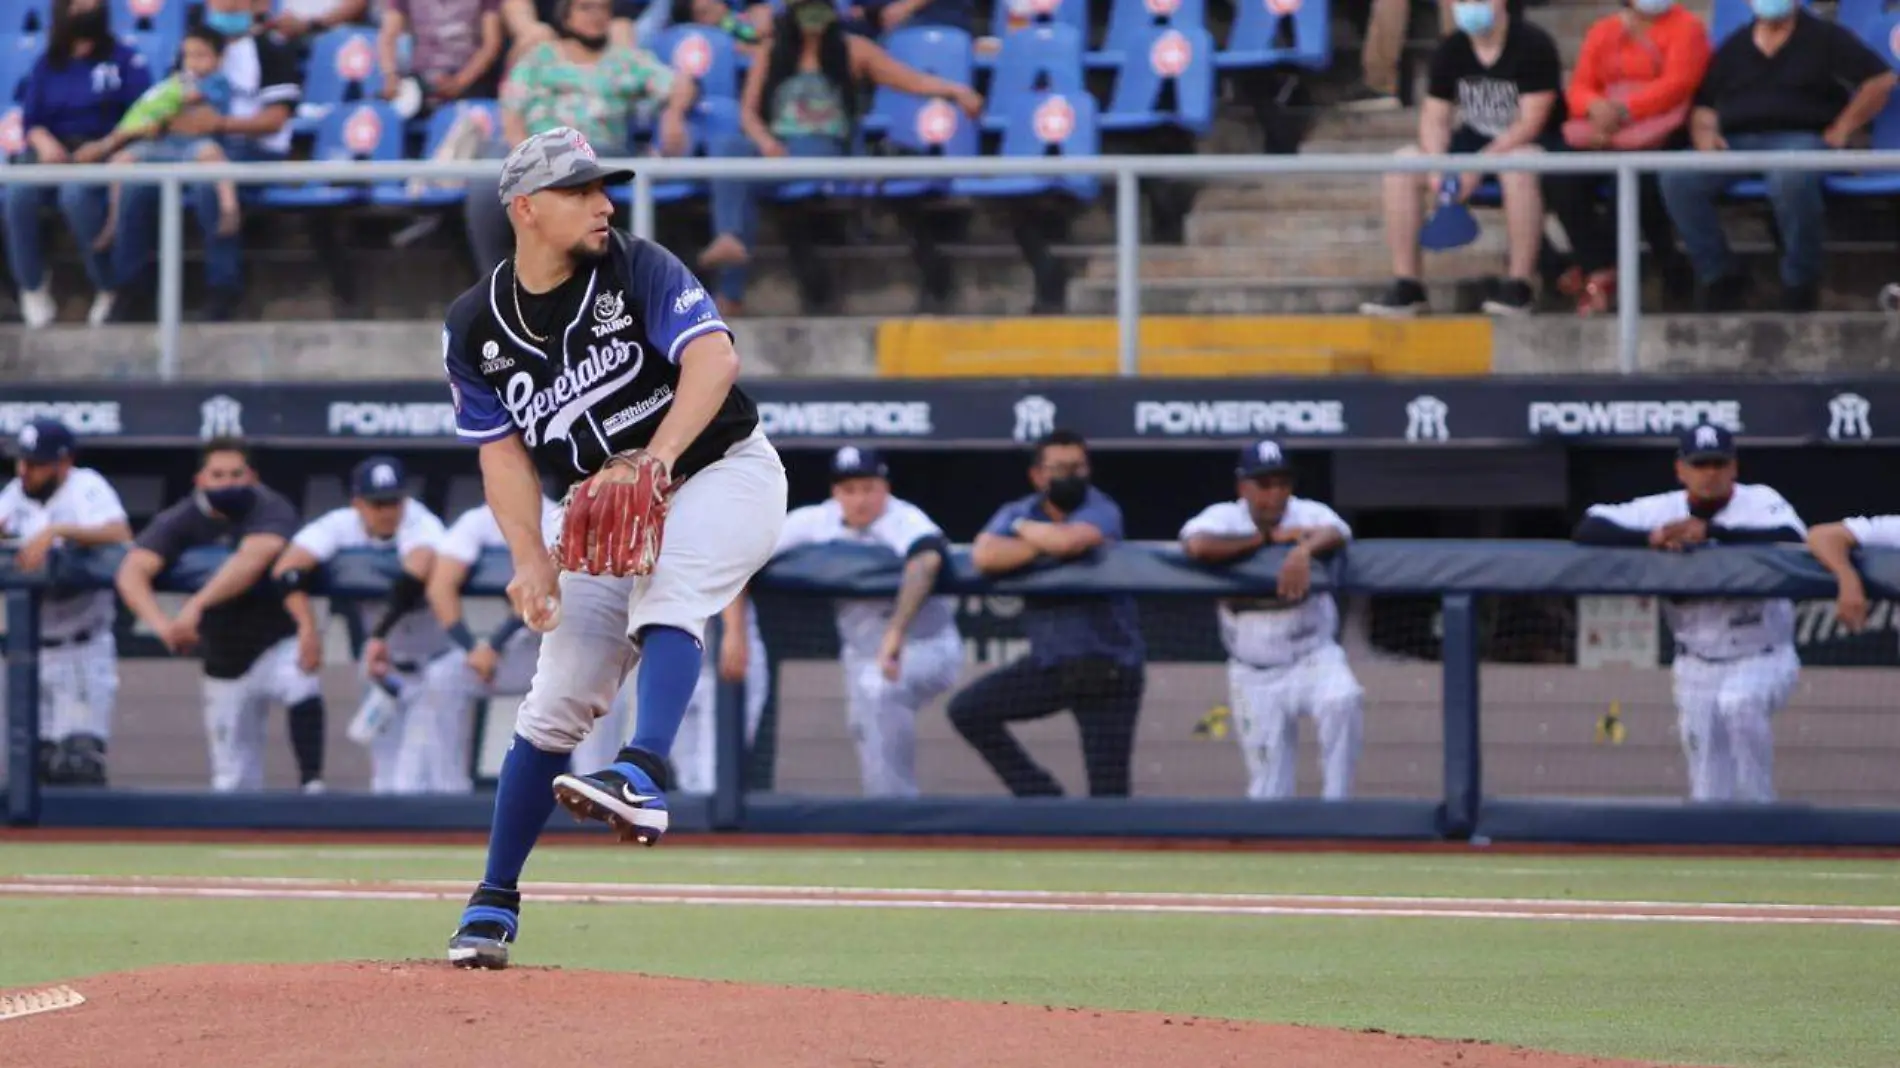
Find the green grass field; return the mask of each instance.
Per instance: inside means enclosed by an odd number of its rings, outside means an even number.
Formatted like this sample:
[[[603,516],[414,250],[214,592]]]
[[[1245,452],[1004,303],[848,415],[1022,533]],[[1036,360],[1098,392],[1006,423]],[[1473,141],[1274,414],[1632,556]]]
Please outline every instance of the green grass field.
[[[515,958],[519,962],[1018,1002],[1155,1010],[1488,1040],[1570,1052],[1706,1065],[1889,1068],[1900,1062],[1900,926],[1465,919],[1377,916],[1262,916],[615,904],[537,904],[529,901]],[[536,882],[1377,896],[1862,906],[1900,906],[1900,863],[1874,861],[1563,857],[1493,855],[735,849],[665,846],[655,850],[551,847],[536,853],[525,884],[531,899]],[[18,987],[161,963],[434,958],[459,912],[456,902],[18,896],[0,899],[0,987]],[[376,883],[472,879],[482,866],[479,848],[162,845],[45,845],[0,840],[0,880],[52,876],[304,877]]]

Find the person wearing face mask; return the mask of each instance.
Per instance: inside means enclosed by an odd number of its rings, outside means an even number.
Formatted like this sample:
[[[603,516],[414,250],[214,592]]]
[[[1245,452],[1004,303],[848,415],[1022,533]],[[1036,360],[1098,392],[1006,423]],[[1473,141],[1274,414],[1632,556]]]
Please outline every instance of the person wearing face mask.
[[[1674,0],[1626,0],[1624,9],[1600,19],[1587,34],[1565,95],[1571,119],[1563,127],[1567,145],[1577,151],[1650,151],[1686,146],[1690,104],[1707,68],[1710,52],[1707,29],[1701,19]],[[1568,235],[1575,263],[1558,282],[1559,291],[1574,299],[1580,316],[1613,312],[1617,287],[1616,196],[1600,193],[1615,176],[1600,172],[1543,175],[1544,198]],[[1642,236],[1672,290],[1680,279],[1686,289],[1687,264],[1676,251],[1676,236],[1664,208],[1656,175],[1639,175]]]
[[[114,622],[116,610],[111,590],[67,590],[55,588],[43,595],[40,622],[40,774],[46,782],[80,785],[105,785],[105,757],[118,690]],[[24,573],[48,568],[53,548],[79,549],[121,544],[132,539],[128,516],[116,491],[98,471],[75,464],[76,439],[71,430],[57,420],[41,419],[22,426],[15,443],[15,478],[0,490],[0,539],[18,540],[13,565]]]
[[[1243,449],[1237,470],[1239,498],[1211,505],[1185,524],[1179,535],[1187,557],[1209,565],[1228,565],[1276,545],[1289,546],[1272,595],[1222,599],[1218,610],[1221,638],[1227,650],[1230,698],[1249,779],[1248,797],[1261,800],[1289,798],[1295,794],[1298,721],[1304,715],[1318,724],[1324,799],[1349,798],[1362,743],[1363,693],[1336,638],[1340,620],[1332,593],[1310,591],[1312,561],[1342,548],[1352,539],[1349,525],[1326,504],[1294,495],[1294,469],[1278,443],[1263,439]]]
[[[1011,722],[1044,718],[1068,708],[1076,716],[1090,796],[1128,796],[1135,726],[1145,685],[1145,646],[1133,597],[1124,595],[1026,598],[1020,622],[1031,647],[1027,656],[981,677],[951,698],[947,715],[958,733],[980,754],[1015,797],[1062,795],[1061,784],[1029,755],[1007,728]],[[971,562],[983,576],[1002,576],[1039,564],[1084,559],[1099,548],[1124,539],[1121,509],[1107,494],[1092,486],[1086,441],[1073,431],[1058,429],[1038,440],[1028,476],[1036,492],[999,508],[974,543]]]
[[[384,100],[395,100],[406,74],[419,80],[426,111],[466,97],[493,96],[497,63],[503,49],[503,29],[498,0],[385,0],[377,43]],[[407,71],[402,68],[398,45],[406,34],[414,40]]]
[[[500,13],[508,45],[506,65],[510,67],[536,46],[559,39],[564,19],[565,0],[501,0]],[[652,3],[647,0],[611,0],[611,18],[606,31],[609,43],[617,47],[632,48],[651,36],[644,28],[656,8],[665,9],[665,3]],[[654,32],[665,27],[665,21],[654,24]]]
[[[1872,51],[1852,30],[1802,10],[1795,0],[1751,0],[1755,21],[1722,42],[1712,58],[1690,117],[1690,135],[1696,151],[1808,151],[1842,148],[1884,108],[1897,79],[1886,58]],[[1717,211],[1718,202],[1741,174],[1714,172],[1672,172],[1661,176],[1662,196],[1695,271],[1698,309],[1722,313],[1748,307],[1749,280],[1726,241]],[[1780,268],[1782,311],[1802,312],[1818,309],[1825,217],[1821,171],[1779,171],[1766,174],[1767,194],[1783,244]]]
[[[110,133],[129,108],[152,83],[151,70],[140,52],[112,37],[104,0],[64,0],[53,8],[51,33],[45,51],[18,86],[22,127],[28,148],[15,159],[22,163],[63,164],[74,162],[73,151]],[[116,285],[108,255],[93,249],[106,225],[108,210],[106,186],[72,183],[54,186],[14,185],[3,189],[6,251],[20,289],[20,308],[28,328],[44,328],[57,318],[57,303],[48,285],[42,243],[41,215],[49,199],[56,201],[81,249],[95,296],[87,319],[92,326],[102,324],[113,310]]]
[[[204,715],[214,791],[263,789],[265,718],[273,701],[288,709],[289,732],[301,788],[310,793],[322,790],[325,712],[317,677],[298,670],[296,627],[268,573],[299,527],[297,511],[286,498],[259,482],[246,442],[218,437],[204,443],[192,493],[153,517],[120,564],[115,585],[126,606],[175,655],[197,655],[202,659]],[[226,548],[231,554],[171,616],[156,598],[154,580],[189,550],[203,547]]]
[[[699,91],[693,78],[672,68],[649,51],[616,43],[609,28],[614,12],[609,0],[564,0],[559,10],[560,37],[532,46],[510,69],[500,92],[502,139],[488,147],[499,154],[529,137],[562,127],[579,131],[600,158],[631,156],[628,125],[643,105],[661,104],[655,137],[660,154],[680,155],[687,145],[686,119]],[[469,240],[475,260],[484,273],[490,272],[514,251],[514,235],[501,197],[498,178],[491,182],[471,182],[465,208]]]
[[[865,81],[915,95],[948,99],[974,120],[982,111],[983,99],[970,88],[917,70],[895,60],[873,40],[846,32],[835,0],[794,0],[775,25],[766,58],[750,66],[740,102],[740,132],[715,143],[712,154],[723,157],[837,157],[849,154],[857,120],[858,90]],[[755,237],[760,183],[754,180],[721,178],[712,181],[710,195],[714,237],[697,259],[702,271],[718,271],[717,291],[722,312],[732,316],[743,302],[751,244]],[[823,304],[827,284],[813,269],[805,234],[792,234],[792,259],[808,304]]]
[[[231,86],[229,109],[190,108],[173,117],[154,138],[133,148],[138,163],[188,162],[196,139],[216,138],[226,158],[235,162],[280,161],[289,153],[292,133],[290,121],[301,95],[302,75],[291,48],[257,26],[252,0],[205,0],[200,23],[227,40],[218,70]],[[207,293],[203,316],[210,321],[226,321],[234,315],[242,295],[243,272],[241,233],[222,224],[224,217],[215,183],[185,186],[185,201],[203,233]],[[113,248],[113,275],[119,292],[150,292],[150,269],[158,227],[159,186],[126,184],[120,194],[118,227]],[[128,321],[131,317],[123,298],[113,305],[111,321]],[[256,186],[240,186],[241,197]]]
[[[1431,59],[1428,95],[1420,110],[1418,143],[1400,150],[1399,156],[1457,154],[1498,156],[1560,149],[1564,110],[1560,94],[1563,65],[1555,42],[1544,30],[1509,12],[1505,0],[1455,0],[1452,14],[1458,30],[1441,41]],[[1427,205],[1445,195],[1445,175],[1391,172],[1383,178],[1383,214],[1395,279],[1384,295],[1361,306],[1361,314],[1388,317],[1416,315],[1428,305],[1421,279],[1419,235]],[[1507,244],[1507,278],[1484,306],[1486,314],[1521,317],[1532,310],[1538,256],[1543,236],[1544,206],[1537,174],[1514,172],[1497,176],[1502,190]],[[1457,175],[1450,196],[1460,204],[1467,200],[1482,181],[1481,169]]]

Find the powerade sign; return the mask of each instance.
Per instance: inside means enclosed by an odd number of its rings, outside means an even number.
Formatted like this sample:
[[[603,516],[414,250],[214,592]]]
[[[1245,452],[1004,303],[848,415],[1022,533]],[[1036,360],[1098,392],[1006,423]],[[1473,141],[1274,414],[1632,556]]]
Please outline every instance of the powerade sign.
[[[826,400],[786,402],[760,399],[757,404],[761,426],[769,438],[928,438],[935,432],[930,401],[848,401]]]
[[[1288,400],[1138,401],[1134,406],[1134,429],[1136,436],[1200,437],[1343,436],[1349,432],[1344,402],[1330,400]]]
[[[1716,425],[1737,433],[1744,431],[1741,401],[1732,399],[1712,400],[1532,401],[1528,407],[1528,430],[1532,435],[1583,436],[1671,436],[1704,423]]]

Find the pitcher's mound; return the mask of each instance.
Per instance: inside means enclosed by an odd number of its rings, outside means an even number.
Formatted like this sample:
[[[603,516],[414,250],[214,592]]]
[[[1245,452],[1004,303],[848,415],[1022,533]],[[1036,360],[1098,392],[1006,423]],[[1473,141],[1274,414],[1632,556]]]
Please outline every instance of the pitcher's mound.
[[[242,1066],[246,1068],[364,1068],[642,1064],[665,1068],[1100,1068],[1105,1065],[1181,1065],[1249,1068],[1603,1068],[1622,1063],[1480,1045],[1186,1017],[957,1001],[648,977],[634,974],[523,968],[497,973],[457,971],[442,963],[385,963],[168,967],[71,981],[84,1005],[0,1022],[0,1067],[93,1068],[103,1065]]]

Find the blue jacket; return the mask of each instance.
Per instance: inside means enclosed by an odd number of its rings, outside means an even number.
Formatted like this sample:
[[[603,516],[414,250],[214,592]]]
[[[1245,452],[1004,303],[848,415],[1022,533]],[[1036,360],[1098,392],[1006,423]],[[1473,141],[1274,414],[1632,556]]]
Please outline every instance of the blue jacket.
[[[119,42],[110,56],[71,62],[56,68],[46,56],[41,56],[20,86],[19,93],[24,129],[43,128],[68,148],[110,134],[132,103],[153,83],[147,60],[138,51]]]

